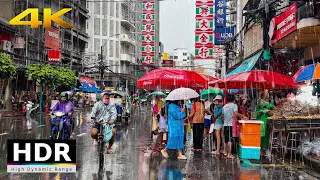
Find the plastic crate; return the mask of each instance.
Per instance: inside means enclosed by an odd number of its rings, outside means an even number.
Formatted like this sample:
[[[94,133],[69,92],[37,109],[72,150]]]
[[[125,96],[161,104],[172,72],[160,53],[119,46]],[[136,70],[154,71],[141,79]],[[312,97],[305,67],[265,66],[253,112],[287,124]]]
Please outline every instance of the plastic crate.
[[[252,134],[261,135],[261,124],[257,124],[245,123],[241,123],[240,126],[240,132],[243,134],[249,134],[254,135]]]
[[[243,146],[247,146],[260,147],[261,143],[261,135],[259,134],[245,134],[241,133],[240,136],[240,144]]]
[[[241,159],[251,159],[260,160],[260,149],[261,149],[260,147],[244,146],[240,145],[239,151],[239,155]]]

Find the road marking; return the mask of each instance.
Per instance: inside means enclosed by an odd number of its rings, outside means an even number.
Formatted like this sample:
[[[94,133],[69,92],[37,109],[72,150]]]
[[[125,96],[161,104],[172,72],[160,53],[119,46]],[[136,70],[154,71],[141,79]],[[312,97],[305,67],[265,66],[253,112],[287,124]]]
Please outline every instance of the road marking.
[[[0,135],[0,136],[5,135],[10,133],[3,133],[1,134]]]
[[[88,133],[82,133],[80,134],[76,135],[78,136],[83,136],[87,134]]]

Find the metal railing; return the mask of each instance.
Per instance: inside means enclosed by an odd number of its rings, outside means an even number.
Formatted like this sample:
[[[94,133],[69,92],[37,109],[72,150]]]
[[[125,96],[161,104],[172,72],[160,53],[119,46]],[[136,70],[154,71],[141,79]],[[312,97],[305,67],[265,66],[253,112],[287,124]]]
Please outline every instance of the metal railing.
[[[320,16],[320,4],[318,3],[315,4],[305,5],[299,8],[298,7],[297,14],[297,20],[298,22],[303,19],[308,18],[319,18]]]

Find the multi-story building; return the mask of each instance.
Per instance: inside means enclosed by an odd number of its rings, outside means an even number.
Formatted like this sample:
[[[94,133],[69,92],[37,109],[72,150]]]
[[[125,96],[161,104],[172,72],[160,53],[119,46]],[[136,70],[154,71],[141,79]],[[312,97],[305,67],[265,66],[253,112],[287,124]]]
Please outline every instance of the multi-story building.
[[[88,10],[86,7],[86,0],[73,1],[65,0],[56,1],[48,0],[14,0],[12,1],[1,1],[0,12],[0,22],[1,26],[0,31],[0,38],[1,44],[5,44],[5,46],[1,46],[0,50],[11,55],[14,63],[15,64],[22,68],[22,72],[28,65],[36,63],[48,63],[47,49],[53,49],[51,40],[55,40],[54,49],[59,49],[61,53],[61,61],[53,64],[68,66],[75,70],[80,70],[83,62],[82,59],[82,54],[85,50],[86,45],[89,37],[86,31],[86,25],[85,23],[88,18]],[[51,8],[53,14],[63,8],[72,8],[72,10],[62,16],[61,18],[75,27],[71,29],[65,29],[61,27],[56,23],[52,22],[52,29],[44,29],[42,25],[37,28],[32,28],[28,26],[13,26],[9,25],[9,21],[14,17],[28,8],[39,8],[39,20],[43,21],[43,8]],[[24,73],[23,73],[18,73],[19,79],[25,79]],[[19,87],[23,89],[23,84]]]
[[[99,1],[95,2],[89,2],[88,7],[90,11],[90,17],[87,26],[87,32],[89,33],[91,38],[87,49],[85,65],[88,67],[97,67],[101,60],[99,54],[101,54],[101,48],[102,46],[103,63],[109,67],[105,70],[105,74],[102,80],[97,68],[90,68],[90,71],[94,74],[95,78],[99,84],[109,87],[117,87],[121,90],[134,84],[135,81],[134,74],[135,65],[140,58],[137,51],[141,49],[141,44],[138,40],[141,35],[141,31],[136,30],[142,27],[138,23],[142,21],[137,14],[141,13],[140,7],[140,3],[136,3],[129,1],[118,1],[102,2]]]
[[[177,48],[172,52],[170,53],[170,57],[169,59],[174,61],[175,63],[175,67],[180,69],[184,69],[191,70],[194,66],[194,57],[190,52],[189,54],[186,48]]]

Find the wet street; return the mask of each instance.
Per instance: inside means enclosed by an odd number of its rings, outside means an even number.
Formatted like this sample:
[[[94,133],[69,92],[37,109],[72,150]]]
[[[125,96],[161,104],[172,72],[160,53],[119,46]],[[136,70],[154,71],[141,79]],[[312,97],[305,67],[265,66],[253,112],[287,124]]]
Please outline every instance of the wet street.
[[[75,179],[80,180],[103,179],[112,180],[166,180],[193,179],[197,180],[222,179],[244,179],[248,180],[269,179],[305,179],[312,180],[317,178],[306,173],[303,170],[289,166],[280,164],[263,165],[227,159],[221,156],[217,157],[213,156],[206,149],[201,153],[193,153],[190,149],[190,140],[186,149],[186,155],[189,160],[177,160],[173,158],[163,159],[159,153],[151,154],[152,139],[150,137],[151,122],[150,117],[150,112],[147,108],[143,108],[140,112],[133,116],[128,125],[122,124],[117,124],[118,134],[113,149],[114,154],[106,154],[104,170],[103,174],[98,174],[98,156],[95,149],[92,146],[92,140],[90,136],[90,128],[86,123],[89,117],[87,112],[83,110],[78,110],[75,114],[77,127],[75,133],[75,138],[77,141],[77,174],[9,174],[6,174],[6,153],[7,155],[6,142],[7,139],[49,139],[50,131],[50,116],[41,116],[27,122],[24,117],[4,118],[3,116],[0,120],[0,179],[25,180],[45,180],[58,179],[71,180]]]

